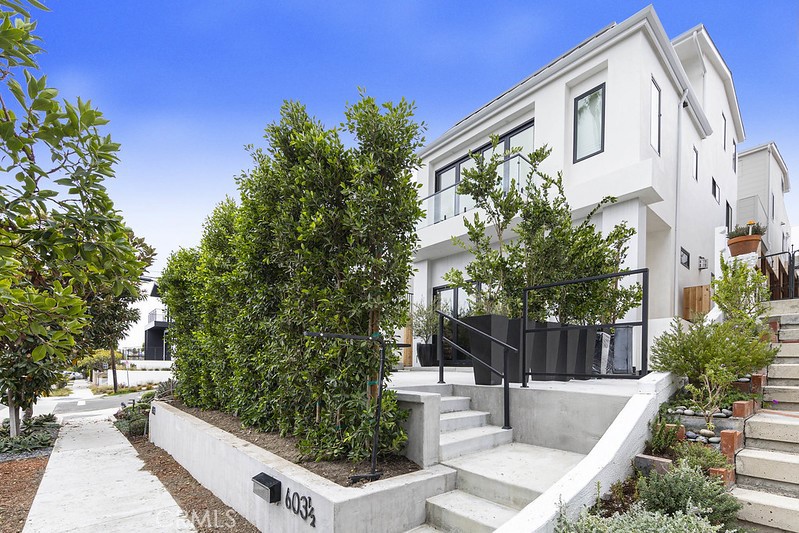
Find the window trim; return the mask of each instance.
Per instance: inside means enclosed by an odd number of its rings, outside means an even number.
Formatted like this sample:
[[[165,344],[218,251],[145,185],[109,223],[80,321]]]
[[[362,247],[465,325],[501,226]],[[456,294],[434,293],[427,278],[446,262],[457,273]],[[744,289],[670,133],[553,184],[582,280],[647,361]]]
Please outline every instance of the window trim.
[[[719,205],[720,203],[720,188],[717,181],[716,181],[714,177],[712,179],[712,186],[711,191],[714,198],[717,202]]]
[[[573,107],[573,165],[600,153],[604,152],[605,142],[605,127],[606,119],[605,115],[606,99],[606,83],[604,82],[581,94],[574,98]],[[577,133],[578,101],[601,89],[602,93],[601,122],[600,149],[594,152],[585,155],[578,159],[577,156]]]
[[[733,152],[732,161],[733,171],[737,173],[737,144],[735,140],[736,139],[732,139],[733,148]]]
[[[696,146],[693,146],[694,158],[694,166],[693,171],[694,175],[694,179],[698,182],[699,174],[698,169],[699,171],[699,152]]]
[[[725,115],[723,111],[721,114],[722,115],[723,123],[723,148],[725,152],[727,149],[727,120]]]
[[[652,127],[651,114],[652,110],[650,107],[650,144],[656,151],[661,156],[661,143],[662,121],[662,92],[660,87],[653,76],[651,79],[652,84],[657,91],[657,146],[652,145]],[[651,107],[654,102],[650,102]],[[650,95],[651,93],[651,85],[650,87]]]
[[[726,208],[725,212],[727,224],[726,223],[728,232],[731,232],[734,228],[734,224],[732,207],[728,201],[724,203],[726,203]]]

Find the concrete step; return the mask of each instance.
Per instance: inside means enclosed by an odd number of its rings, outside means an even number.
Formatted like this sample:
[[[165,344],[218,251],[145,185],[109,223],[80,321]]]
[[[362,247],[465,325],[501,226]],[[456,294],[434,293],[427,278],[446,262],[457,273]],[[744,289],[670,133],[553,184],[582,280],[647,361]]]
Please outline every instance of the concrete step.
[[[441,414],[440,421],[440,432],[442,433],[464,429],[484,426],[488,424],[490,413],[479,411],[466,410],[468,411],[456,411]]]
[[[463,456],[442,462],[457,471],[457,488],[487,500],[517,509],[523,508],[560,479],[584,458],[583,454],[519,443],[512,443],[489,450]]]
[[[764,388],[764,402],[770,409],[792,411],[799,411],[799,386],[784,386],[766,385]],[[777,399],[777,404],[772,401]]]
[[[775,493],[795,497],[799,496],[799,455],[795,454],[777,451],[745,448],[736,455],[736,476],[738,485],[744,487],[762,489]]]
[[[789,328],[787,329],[795,328],[799,328],[799,314],[786,314],[779,316],[780,328]]]
[[[779,348],[778,356],[794,356],[799,357],[799,343],[784,343],[786,344],[778,343],[772,343],[770,346]]]
[[[799,354],[789,354],[780,352],[775,356],[774,364],[799,364]],[[791,344],[785,344],[779,346],[791,346]],[[796,344],[799,346],[799,343]]]
[[[793,314],[799,314],[799,300],[795,299],[789,300],[777,300],[769,302],[769,316],[774,317]]]
[[[767,412],[760,412],[746,421],[745,430],[745,444],[747,449],[752,448],[799,454],[799,417]]]
[[[799,387],[799,379],[789,379],[773,378],[769,378],[768,381],[769,384],[776,387]]]
[[[446,413],[458,411],[464,411],[469,410],[471,400],[469,397],[453,396],[442,396],[440,403],[440,413]]]
[[[795,342],[799,341],[799,328],[785,328],[781,327],[778,333],[778,338],[780,342]]]
[[[772,379],[796,380],[799,386],[799,364],[784,364],[775,362],[775,364],[770,365],[768,368],[768,376],[769,384]]]
[[[732,490],[733,494],[743,506],[737,515],[740,520],[793,532],[799,532],[799,499],[737,487]]]
[[[491,502],[460,490],[456,490],[428,498],[426,504],[427,522],[448,532],[491,533],[517,514],[517,510]]]
[[[512,443],[512,430],[504,430],[496,426],[485,426],[483,427],[472,428],[442,433],[440,437],[439,460],[442,462],[459,456],[493,448],[497,446]]]

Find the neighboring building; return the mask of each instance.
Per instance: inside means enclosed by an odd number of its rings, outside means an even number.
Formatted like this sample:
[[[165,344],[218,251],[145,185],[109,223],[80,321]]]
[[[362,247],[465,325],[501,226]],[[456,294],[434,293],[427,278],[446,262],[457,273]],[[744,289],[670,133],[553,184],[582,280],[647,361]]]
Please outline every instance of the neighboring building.
[[[752,220],[767,228],[763,241],[762,254],[768,258],[761,266],[764,273],[769,276],[773,297],[787,297],[789,270],[789,254],[792,248],[791,233],[791,224],[785,206],[785,195],[791,190],[787,167],[775,143],[771,142],[743,151],[739,155],[738,184],[738,203],[737,224],[745,225]]]
[[[416,301],[439,296],[455,310],[463,305],[463,295],[447,287],[442,276],[453,267],[463,268],[471,257],[451,243],[451,236],[466,237],[462,214],[472,209],[471,199],[454,194],[462,169],[469,165],[468,152],[486,150],[489,134],[501,135],[501,149],[521,147],[524,154],[546,143],[553,151],[541,170],[553,174],[562,169],[565,189],[576,221],[585,216],[605,195],[614,195],[619,201],[602,209],[593,220],[604,231],[625,220],[635,230],[625,266],[650,268],[650,340],[667,326],[673,316],[682,314],[683,288],[710,284],[717,263],[719,235],[738,221],[737,147],[746,138],[731,73],[702,24],[670,41],[653,8],[649,6],[623,22],[605,28],[462,120],[421,150],[422,165],[417,175],[428,216],[419,228],[420,248],[416,255],[412,291]],[[526,162],[516,155],[505,166],[506,180],[527,175]],[[787,172],[782,183],[772,180],[780,191],[787,191]]]

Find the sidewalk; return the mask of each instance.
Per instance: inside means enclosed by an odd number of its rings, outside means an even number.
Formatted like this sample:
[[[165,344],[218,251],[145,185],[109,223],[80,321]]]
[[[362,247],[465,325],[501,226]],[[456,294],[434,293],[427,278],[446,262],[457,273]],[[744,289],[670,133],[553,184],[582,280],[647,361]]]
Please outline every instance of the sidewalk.
[[[24,533],[157,532],[196,531],[175,501],[155,476],[141,469],[143,465],[132,445],[112,424],[107,417],[72,418],[62,427],[25,525]]]

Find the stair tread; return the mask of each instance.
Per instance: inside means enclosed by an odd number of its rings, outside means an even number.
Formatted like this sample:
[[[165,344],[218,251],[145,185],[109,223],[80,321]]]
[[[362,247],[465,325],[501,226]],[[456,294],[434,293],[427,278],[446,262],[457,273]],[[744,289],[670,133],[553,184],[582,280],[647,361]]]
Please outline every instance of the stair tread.
[[[441,402],[452,402],[457,401],[464,400],[466,399],[471,400],[471,398],[466,396],[442,396],[441,398]]]
[[[423,524],[407,531],[406,533],[442,533],[443,531],[431,525],[427,524]]]
[[[471,520],[492,528],[498,528],[517,514],[518,510],[481,498],[460,490],[455,490],[428,498],[427,503],[447,509],[451,512],[467,517]]]
[[[799,499],[782,495],[739,487],[734,487],[730,493],[744,506],[738,514],[739,519],[745,520],[754,523],[789,531],[799,531],[796,519],[799,514]]]
[[[495,434],[511,430],[503,430],[501,427],[488,425],[489,426],[484,426],[457,430],[441,434],[439,442],[441,446],[466,440],[482,436]]]
[[[442,464],[460,471],[465,471],[512,486],[522,488],[535,493],[534,497],[542,493],[560,479],[584,458],[585,454],[519,443],[512,443],[499,446],[493,449],[466,455],[443,461]]]
[[[443,420],[447,419],[466,418],[476,416],[490,415],[490,413],[481,411],[471,410],[467,410],[465,411],[454,411],[445,413],[441,413],[440,418]]]
[[[795,465],[799,465],[799,454],[796,454],[788,452],[750,448],[745,448],[737,454],[736,459],[741,458],[748,458],[772,461]]]

